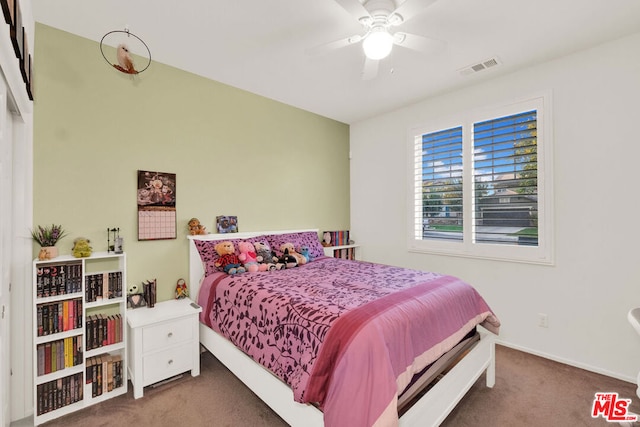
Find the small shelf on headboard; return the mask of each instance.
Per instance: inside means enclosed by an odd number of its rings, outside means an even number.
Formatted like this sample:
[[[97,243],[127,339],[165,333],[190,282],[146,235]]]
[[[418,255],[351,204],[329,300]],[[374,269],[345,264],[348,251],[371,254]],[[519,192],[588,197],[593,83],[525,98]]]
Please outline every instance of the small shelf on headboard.
[[[360,245],[354,244],[347,244],[349,245],[327,246],[324,247],[324,252],[325,256],[337,258],[355,260],[359,259],[358,249]]]

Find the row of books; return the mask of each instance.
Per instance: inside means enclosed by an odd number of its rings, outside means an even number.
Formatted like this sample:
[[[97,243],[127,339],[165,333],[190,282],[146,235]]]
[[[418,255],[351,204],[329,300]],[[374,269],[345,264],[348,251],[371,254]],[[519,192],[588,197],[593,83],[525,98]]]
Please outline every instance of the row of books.
[[[86,323],[86,347],[87,351],[90,350],[108,345],[114,344],[123,341],[122,327],[123,328],[121,313],[112,315],[96,314],[87,316]]]
[[[44,375],[81,364],[83,356],[82,347],[83,336],[79,335],[37,345],[37,376]]]
[[[86,384],[92,384],[92,397],[96,397],[122,386],[124,377],[123,370],[122,356],[118,354],[116,355],[105,354],[89,358],[86,364]]]
[[[36,269],[36,293],[37,297],[45,297],[75,293],[82,291],[82,267],[81,263],[63,263],[61,264],[45,265]]]
[[[78,263],[67,264],[63,264],[46,265],[38,268],[36,275],[36,295],[38,298],[69,294],[82,292],[82,265]],[[121,297],[123,294],[122,271],[89,274],[85,276],[85,291],[87,302],[100,301],[98,300]]]
[[[82,298],[73,299],[49,303],[37,304],[37,332],[38,336],[49,335],[79,328],[82,328]]]
[[[121,297],[123,294],[122,271],[116,271],[114,272],[108,272],[91,274],[85,275],[85,296],[87,302],[92,302]]]
[[[348,248],[334,249],[333,254],[334,258],[338,258],[350,260],[354,260],[355,258],[355,248],[351,247]]]
[[[155,279],[151,281],[143,282],[143,290],[144,298],[148,307],[152,309],[155,305],[156,301],[157,283]]]
[[[36,411],[38,416],[52,411],[82,400],[84,383],[83,378],[83,372],[79,373],[38,385],[37,388],[37,394]]]
[[[329,246],[338,246],[345,245],[349,244],[350,239],[349,238],[349,230],[341,230],[339,231],[325,231],[323,234],[323,242]],[[327,243],[327,238],[329,240]]]

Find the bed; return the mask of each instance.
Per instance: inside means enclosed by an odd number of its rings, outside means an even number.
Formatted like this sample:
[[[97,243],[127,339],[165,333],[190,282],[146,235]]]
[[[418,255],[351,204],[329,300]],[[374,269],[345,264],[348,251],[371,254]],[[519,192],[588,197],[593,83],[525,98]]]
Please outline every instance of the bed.
[[[499,321],[474,288],[454,277],[358,261],[349,261],[325,257],[316,230],[286,230],[280,231],[189,236],[190,296],[203,307],[200,325],[200,343],[291,426],[381,425],[422,426],[439,425],[481,375],[486,372],[486,386],[493,387],[495,380],[494,340],[499,328]],[[216,270],[214,245],[221,240],[263,242],[276,251],[284,241],[307,247],[312,261],[294,268],[229,276]],[[414,315],[429,316],[403,325],[399,324]],[[358,297],[346,292],[354,288],[363,288]],[[423,334],[425,324],[432,333]],[[450,302],[449,294],[459,300]],[[322,308],[315,303],[323,299]]]

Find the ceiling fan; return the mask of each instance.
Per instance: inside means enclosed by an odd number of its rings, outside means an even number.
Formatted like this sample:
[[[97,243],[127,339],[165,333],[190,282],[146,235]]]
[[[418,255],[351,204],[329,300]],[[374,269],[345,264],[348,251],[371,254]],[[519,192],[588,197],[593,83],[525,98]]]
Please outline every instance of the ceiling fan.
[[[441,44],[442,42],[421,36],[404,32],[392,32],[391,29],[400,25],[414,16],[437,0],[406,0],[397,6],[395,4],[402,0],[334,0],[362,24],[365,34],[357,34],[306,50],[308,54],[314,55],[361,42],[366,57],[363,72],[363,79],[367,80],[375,78],[378,72],[379,60],[383,59],[389,55],[394,45],[400,46],[426,53],[432,52],[434,44]]]

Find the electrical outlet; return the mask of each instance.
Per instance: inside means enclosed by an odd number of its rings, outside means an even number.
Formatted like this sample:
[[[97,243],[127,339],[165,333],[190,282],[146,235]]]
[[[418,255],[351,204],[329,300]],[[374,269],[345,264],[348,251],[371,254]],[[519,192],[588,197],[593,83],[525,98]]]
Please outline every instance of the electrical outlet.
[[[548,320],[548,315],[544,313],[538,313],[538,326],[540,327],[547,328],[549,327]]]

